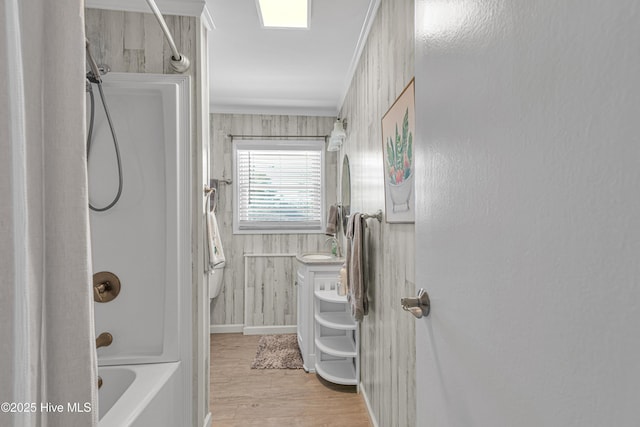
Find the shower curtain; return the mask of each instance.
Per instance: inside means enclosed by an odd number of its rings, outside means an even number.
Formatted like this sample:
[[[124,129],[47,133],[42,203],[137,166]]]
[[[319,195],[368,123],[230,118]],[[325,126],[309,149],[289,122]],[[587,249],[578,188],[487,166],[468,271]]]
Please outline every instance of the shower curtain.
[[[1,0],[0,7],[0,154],[0,426],[84,427],[97,425],[96,359],[90,272],[88,208],[85,147],[84,0]]]

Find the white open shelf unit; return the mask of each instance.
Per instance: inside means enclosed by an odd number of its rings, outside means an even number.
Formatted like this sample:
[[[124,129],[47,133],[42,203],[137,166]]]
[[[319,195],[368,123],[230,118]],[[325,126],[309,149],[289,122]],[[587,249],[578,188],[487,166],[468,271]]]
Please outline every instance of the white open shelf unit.
[[[326,380],[337,384],[350,385],[358,385],[359,371],[359,363],[358,356],[359,342],[358,325],[351,315],[349,306],[346,296],[340,296],[337,292],[337,286],[326,286],[326,283],[314,283],[315,341],[316,353],[315,362],[316,372]]]

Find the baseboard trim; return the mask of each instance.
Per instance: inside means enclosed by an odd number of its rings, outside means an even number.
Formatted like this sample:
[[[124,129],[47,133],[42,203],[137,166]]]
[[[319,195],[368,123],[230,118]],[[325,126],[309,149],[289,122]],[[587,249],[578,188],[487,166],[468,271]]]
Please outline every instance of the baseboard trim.
[[[359,386],[359,390],[363,397],[369,416],[371,422],[374,427],[379,427],[377,420],[374,414],[369,400],[362,382],[360,382]]]
[[[245,335],[256,335],[279,334],[297,333],[297,325],[269,326],[252,326],[246,327],[242,324],[230,324],[228,325],[210,325],[210,333],[213,334],[236,333],[242,333]]]
[[[212,423],[212,416],[211,412],[208,412],[205,418],[204,422],[203,427],[211,427]]]
[[[210,334],[236,333],[243,333],[244,324],[230,324],[228,325],[210,325]]]
[[[297,333],[297,325],[287,325],[285,326],[256,326],[244,327],[243,331],[242,331],[244,335],[257,335],[278,334],[282,334]]]

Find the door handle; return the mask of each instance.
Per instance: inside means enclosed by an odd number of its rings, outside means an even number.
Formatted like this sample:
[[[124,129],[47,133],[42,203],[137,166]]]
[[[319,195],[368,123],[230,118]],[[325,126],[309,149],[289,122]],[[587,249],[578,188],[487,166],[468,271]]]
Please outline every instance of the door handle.
[[[411,312],[418,319],[429,315],[430,311],[430,302],[429,297],[426,291],[421,288],[418,293],[417,297],[409,297],[401,299],[401,303],[403,310]]]

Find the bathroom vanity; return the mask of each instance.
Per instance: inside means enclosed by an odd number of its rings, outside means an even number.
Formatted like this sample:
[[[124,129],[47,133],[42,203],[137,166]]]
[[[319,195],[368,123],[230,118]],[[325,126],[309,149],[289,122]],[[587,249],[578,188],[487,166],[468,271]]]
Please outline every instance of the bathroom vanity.
[[[358,352],[359,344],[358,325],[351,315],[346,296],[338,295],[339,272],[344,260],[327,254],[316,253],[296,256],[299,263],[296,282],[298,289],[298,322],[297,326],[298,342],[302,355],[304,369],[308,372],[315,372],[330,382],[346,385],[357,385],[359,369]]]

